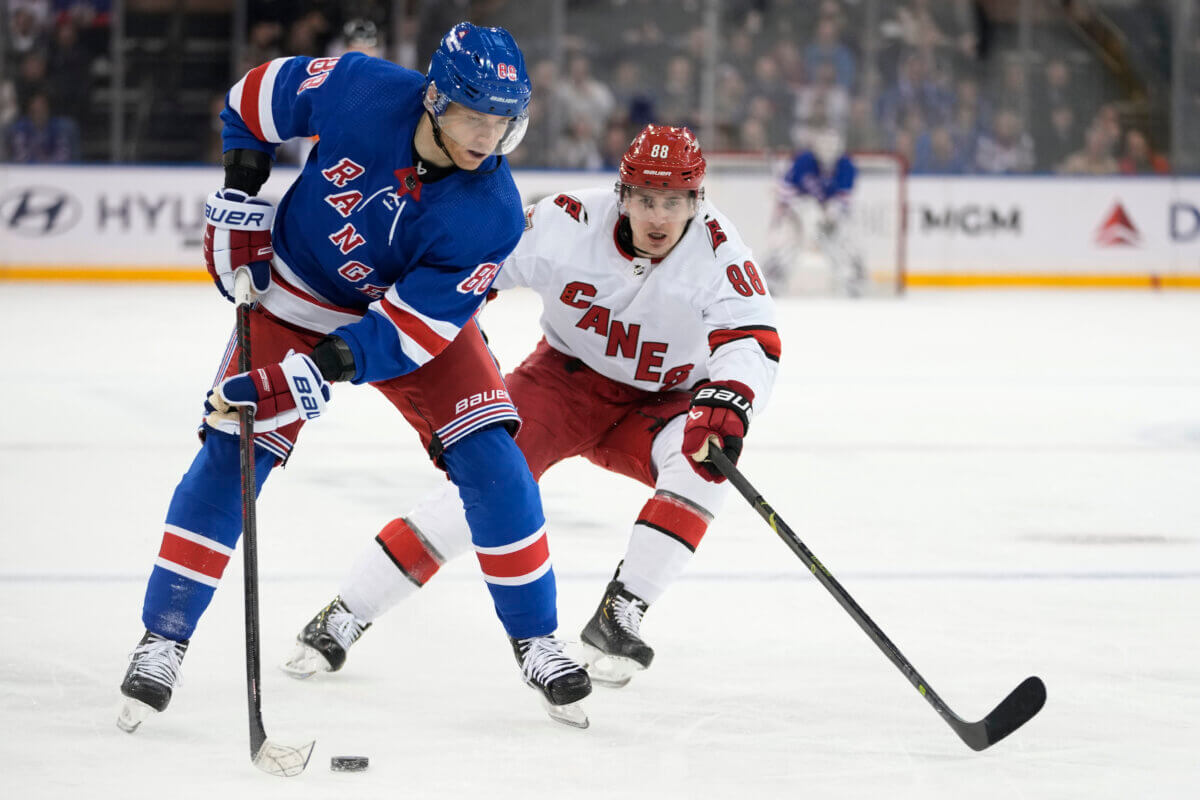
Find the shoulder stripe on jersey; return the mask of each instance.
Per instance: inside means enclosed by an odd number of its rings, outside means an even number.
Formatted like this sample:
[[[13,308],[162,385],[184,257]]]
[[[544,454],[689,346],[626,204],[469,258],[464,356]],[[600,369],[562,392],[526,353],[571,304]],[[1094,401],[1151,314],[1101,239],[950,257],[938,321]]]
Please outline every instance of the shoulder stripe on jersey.
[[[711,354],[720,347],[733,342],[751,338],[757,341],[768,359],[778,362],[781,354],[781,341],[776,329],[768,326],[746,326],[733,329],[721,329],[710,332],[708,336],[708,342]]]
[[[423,365],[443,351],[457,335],[459,328],[451,323],[437,320],[421,314],[401,300],[393,287],[385,296],[370,306],[388,318],[396,329],[401,341],[405,354],[419,366]]]
[[[282,143],[275,124],[272,107],[273,92],[276,76],[287,58],[278,58],[250,70],[230,91],[229,104],[238,114],[254,136],[263,141],[273,143]]]

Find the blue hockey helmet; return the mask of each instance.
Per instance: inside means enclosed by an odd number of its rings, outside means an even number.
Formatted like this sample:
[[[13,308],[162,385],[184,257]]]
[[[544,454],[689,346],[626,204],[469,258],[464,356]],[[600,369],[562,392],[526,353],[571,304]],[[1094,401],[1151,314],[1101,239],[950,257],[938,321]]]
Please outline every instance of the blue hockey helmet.
[[[506,117],[511,120],[494,151],[500,153],[512,152],[523,137],[528,123],[528,109],[531,93],[531,85],[525,66],[523,54],[508,31],[498,27],[478,27],[468,22],[460,22],[448,32],[431,58],[426,78],[426,107],[439,119],[452,102],[481,113]]]

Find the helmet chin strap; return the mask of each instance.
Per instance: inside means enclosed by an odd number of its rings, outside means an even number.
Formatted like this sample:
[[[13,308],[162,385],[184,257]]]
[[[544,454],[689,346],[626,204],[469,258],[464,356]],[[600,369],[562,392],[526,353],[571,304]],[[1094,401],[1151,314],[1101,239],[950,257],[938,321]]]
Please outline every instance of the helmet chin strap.
[[[425,109],[432,126],[432,135],[435,143],[439,148],[450,160],[452,166],[457,166],[457,163],[445,145],[442,138],[440,126],[435,116],[430,110]]]

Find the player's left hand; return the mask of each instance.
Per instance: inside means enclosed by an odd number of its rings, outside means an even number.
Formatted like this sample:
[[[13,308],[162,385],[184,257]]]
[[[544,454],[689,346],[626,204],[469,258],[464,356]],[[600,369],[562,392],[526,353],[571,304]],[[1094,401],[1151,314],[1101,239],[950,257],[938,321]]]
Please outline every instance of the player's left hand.
[[[251,276],[252,298],[257,298],[266,292],[270,284],[270,270],[273,251],[271,232],[275,208],[269,201],[247,195],[236,189],[224,188],[210,195],[205,204],[205,229],[203,247],[206,266],[218,289],[228,300],[233,301],[234,275],[239,268],[248,268]]]
[[[297,421],[313,419],[323,413],[331,396],[330,386],[309,356],[290,352],[281,362],[228,377],[216,385],[209,393],[205,403],[206,421],[210,427],[234,434],[238,432],[238,406],[250,406],[255,410],[254,431],[258,433],[272,431]]]
[[[715,438],[718,446],[731,463],[736,464],[742,450],[743,438],[748,428],[754,394],[748,386],[737,381],[724,381],[706,384],[695,391],[684,428],[682,451],[688,457],[688,462],[701,477],[711,482],[720,483],[726,479],[708,459],[710,440]]]

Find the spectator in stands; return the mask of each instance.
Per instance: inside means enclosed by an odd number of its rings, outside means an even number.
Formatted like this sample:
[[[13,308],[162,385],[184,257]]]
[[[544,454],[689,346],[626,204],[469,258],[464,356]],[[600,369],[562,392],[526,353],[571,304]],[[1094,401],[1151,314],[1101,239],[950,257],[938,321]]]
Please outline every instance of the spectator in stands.
[[[568,60],[566,80],[558,83],[555,93],[555,101],[562,110],[562,120],[577,137],[582,131],[591,131],[591,150],[596,153],[596,140],[616,105],[613,94],[605,84],[593,77],[590,59],[581,53],[574,53]],[[535,93],[543,90],[535,84]]]
[[[847,150],[883,150],[884,142],[880,127],[872,115],[870,101],[864,96],[855,96],[850,103],[846,134],[846,144]]]
[[[911,169],[916,173],[960,174],[970,171],[971,165],[964,156],[948,126],[941,125],[934,128],[916,139],[914,146],[914,153]]]
[[[318,56],[324,54],[331,36],[331,25],[324,12],[315,8],[304,13],[291,24],[287,31],[284,50],[286,55],[303,55]]]
[[[1035,83],[1033,89],[1032,104],[1036,112],[1065,105],[1078,105],[1080,101],[1078,87],[1076,87],[1070,70],[1065,60],[1053,56],[1047,62],[1042,73],[1041,80]]]
[[[1110,175],[1118,173],[1119,165],[1111,153],[1109,145],[1110,134],[1102,125],[1093,123],[1085,134],[1084,146],[1066,159],[1058,171],[1065,174],[1088,175]]]
[[[910,164],[914,163],[916,157],[914,136],[908,130],[900,129],[895,132],[890,150],[904,159],[906,164]]]
[[[1032,171],[1035,163],[1033,139],[1023,127],[1020,118],[1016,112],[1010,109],[1002,109],[994,117],[991,133],[982,135],[976,140],[975,165],[979,172],[989,174],[1002,174],[1023,173]]]
[[[1170,168],[1167,159],[1161,154],[1154,151],[1151,147],[1145,135],[1139,129],[1130,129],[1126,132],[1124,140],[1125,144],[1123,153],[1119,161],[1119,169],[1122,174],[1169,174]]]
[[[848,92],[853,90],[856,78],[857,66],[853,52],[839,40],[837,20],[831,17],[824,17],[818,22],[813,41],[805,48],[804,55],[805,70],[808,75],[816,75],[822,65],[833,66],[836,83]]]
[[[14,3],[10,10],[8,25],[8,36],[4,51],[12,63],[18,63],[27,53],[42,52],[48,50],[48,20],[46,14],[39,14],[35,6]]]
[[[1092,123],[1092,127],[1097,127],[1103,132],[1108,154],[1115,156],[1121,141],[1121,126],[1119,113],[1115,105],[1111,103],[1106,103],[1099,108]]]
[[[87,106],[90,80],[91,57],[79,43],[78,28],[72,19],[67,18],[56,27],[48,61],[48,85],[57,107],[71,110],[73,115],[80,115]]]
[[[953,108],[953,96],[931,75],[929,55],[914,51],[905,56],[900,73],[895,83],[881,96],[878,106],[878,118],[885,132],[894,133],[910,109],[915,109],[930,124],[941,124],[950,118]]]
[[[1047,114],[1044,109],[1039,109],[1036,115],[1048,117],[1049,124],[1042,135],[1035,139],[1037,158],[1036,169],[1041,172],[1050,172],[1058,170],[1066,158],[1078,148],[1082,139],[1078,131],[1074,108],[1070,105],[1062,104],[1054,107]]]
[[[794,96],[792,90],[784,81],[777,62],[772,54],[764,53],[756,60],[754,73],[750,81],[748,113],[758,119],[763,125],[771,146],[790,146],[791,113],[794,103]]]
[[[753,72],[754,64],[757,54],[755,49],[753,35],[744,27],[738,27],[731,30],[720,54],[722,61],[736,69],[741,76],[747,76]]]
[[[73,119],[52,115],[49,97],[45,92],[38,90],[27,99],[26,113],[11,124],[5,131],[5,151],[9,160],[15,163],[65,163],[78,161],[80,156],[79,128]]]
[[[737,149],[738,130],[746,115],[746,85],[739,71],[731,65],[721,64],[718,68],[714,105],[716,142],[705,146],[713,150]]]
[[[374,21],[359,16],[346,22],[340,34],[332,40],[326,50],[326,55],[330,57],[337,57],[349,52],[361,52],[373,57],[383,57],[384,49],[379,32],[378,27]]]
[[[693,63],[686,55],[673,56],[668,62],[665,79],[662,83],[657,106],[661,124],[667,125],[696,127],[696,116],[699,110],[698,84],[694,72]]]
[[[956,143],[956,148],[969,165],[974,166],[976,144],[980,136],[992,127],[993,112],[990,103],[980,94],[978,81],[970,77],[962,77],[957,82],[951,131]]]
[[[50,93],[47,58],[46,51],[36,50],[24,54],[19,63],[15,84],[15,89],[18,107],[24,109],[33,95],[39,93]]]
[[[655,119],[655,99],[652,91],[644,80],[639,62],[631,57],[619,61],[615,70],[612,87],[615,109],[612,115],[624,122],[628,122],[639,128]],[[622,147],[628,147],[628,140]]]
[[[603,165],[603,159],[600,152],[598,141],[599,132],[594,127],[594,117],[588,113],[576,112],[568,118],[567,129],[554,147],[553,166],[561,168],[599,170]]]
[[[238,74],[243,74],[259,64],[266,63],[283,55],[281,45],[284,29],[279,21],[271,19],[264,19],[255,22],[250,26],[247,44],[243,52],[242,62],[238,70]]]
[[[893,73],[902,62],[904,52],[923,51],[929,59],[941,61],[957,72],[973,65],[977,58],[979,42],[976,30],[976,14],[969,0],[940,0],[936,7],[927,0],[912,0],[894,5],[893,14],[882,22],[879,30],[885,44],[880,65],[885,74]]]
[[[633,138],[628,125],[615,121],[610,121],[601,139],[601,148],[602,168],[607,171],[618,169],[622,158]]]
[[[749,115],[743,122],[739,131],[739,149],[747,151],[762,152],[769,149],[769,143],[766,124],[760,119]]]
[[[778,68],[780,78],[784,84],[793,94],[805,85],[811,74],[807,69],[801,49],[791,40],[785,39],[776,43],[771,52]]]
[[[834,64],[826,62],[818,66],[813,82],[799,89],[796,94],[793,116],[792,145],[797,151],[809,141],[809,133],[815,128],[831,127],[841,134],[846,131],[850,113],[850,96],[844,87],[837,83]]]
[[[547,167],[552,166],[554,151],[561,136],[562,127],[566,125],[566,119],[558,102],[558,74],[554,62],[549,59],[541,59],[533,64],[530,73],[531,82],[535,89],[531,96],[529,108],[529,125],[521,146],[506,157],[515,166]]]

